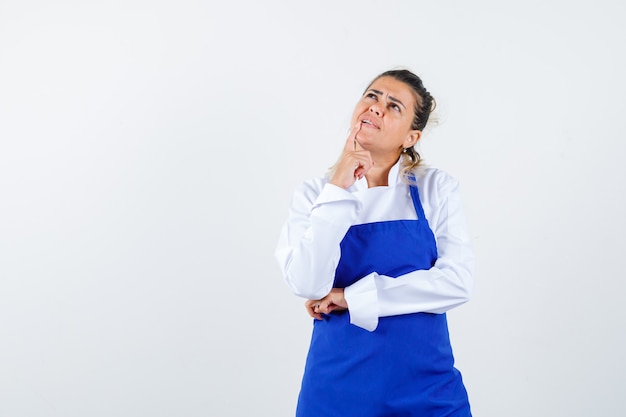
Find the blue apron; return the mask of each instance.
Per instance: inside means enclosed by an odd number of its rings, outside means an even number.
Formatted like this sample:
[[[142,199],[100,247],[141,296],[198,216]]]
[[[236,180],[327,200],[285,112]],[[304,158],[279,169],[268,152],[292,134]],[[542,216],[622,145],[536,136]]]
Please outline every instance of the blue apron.
[[[378,328],[373,333],[351,324],[348,310],[325,315],[323,320],[314,320],[314,327],[296,412],[297,417],[410,417],[471,416],[467,395],[459,371],[455,369],[445,314],[417,313],[379,318]],[[341,257],[336,270],[334,288],[344,288],[373,272],[395,278],[415,270],[431,269],[437,258],[436,241],[424,215],[417,188],[411,185],[411,195],[418,219],[377,222],[351,226],[341,243]]]

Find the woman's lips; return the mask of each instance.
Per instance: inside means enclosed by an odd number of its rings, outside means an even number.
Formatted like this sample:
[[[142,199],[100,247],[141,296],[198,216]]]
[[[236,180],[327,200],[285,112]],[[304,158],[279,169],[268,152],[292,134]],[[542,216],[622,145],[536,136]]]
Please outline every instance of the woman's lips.
[[[372,120],[368,119],[362,119],[361,122],[361,127],[364,128],[369,128],[378,129],[378,125],[373,122]]]

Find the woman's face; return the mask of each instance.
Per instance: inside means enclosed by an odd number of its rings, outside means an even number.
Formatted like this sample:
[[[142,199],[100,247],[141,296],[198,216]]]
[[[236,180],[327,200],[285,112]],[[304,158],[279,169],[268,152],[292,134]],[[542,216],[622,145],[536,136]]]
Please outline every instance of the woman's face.
[[[390,154],[399,155],[403,148],[413,146],[419,139],[421,131],[411,129],[416,103],[414,95],[410,87],[402,82],[390,77],[382,77],[374,81],[357,104],[352,117],[352,126],[359,124],[360,129],[356,136],[358,145],[374,154],[386,155]]]

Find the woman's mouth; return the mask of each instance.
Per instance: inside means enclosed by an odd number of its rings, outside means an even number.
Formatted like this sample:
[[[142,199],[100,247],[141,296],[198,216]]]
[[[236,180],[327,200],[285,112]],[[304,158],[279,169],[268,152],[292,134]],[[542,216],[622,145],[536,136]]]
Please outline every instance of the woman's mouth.
[[[362,119],[361,122],[362,127],[370,128],[374,128],[378,129],[378,125],[373,122],[372,120],[368,119]]]

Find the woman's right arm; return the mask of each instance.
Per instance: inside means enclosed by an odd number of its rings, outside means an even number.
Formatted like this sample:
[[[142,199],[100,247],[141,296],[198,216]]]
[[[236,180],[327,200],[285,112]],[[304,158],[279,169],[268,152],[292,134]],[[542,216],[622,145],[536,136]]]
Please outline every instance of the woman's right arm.
[[[306,182],[297,188],[292,199],[288,218],[283,227],[275,253],[287,284],[296,295],[313,300],[320,299],[327,295],[332,289],[335,272],[340,256],[340,243],[357,216],[362,204],[349,191],[329,183],[325,183],[320,180]]]

